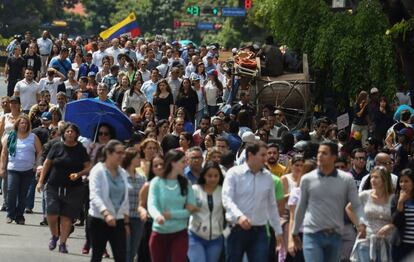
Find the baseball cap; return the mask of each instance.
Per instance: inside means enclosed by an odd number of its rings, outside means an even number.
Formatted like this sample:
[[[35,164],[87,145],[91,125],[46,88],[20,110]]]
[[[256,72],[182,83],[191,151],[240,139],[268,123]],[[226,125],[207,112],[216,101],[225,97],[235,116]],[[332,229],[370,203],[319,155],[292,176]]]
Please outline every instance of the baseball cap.
[[[207,59],[212,58],[214,58],[214,55],[212,53],[208,53],[207,55]]]
[[[207,75],[218,75],[218,74],[217,70],[213,69],[210,69],[207,73]]]
[[[51,121],[52,119],[52,114],[49,112],[43,112],[41,116],[41,119],[44,121]]]
[[[259,141],[260,141],[260,137],[255,135],[254,134],[254,133],[250,131],[247,131],[243,133],[242,138],[242,142],[249,143],[253,143]]]
[[[88,73],[88,76],[94,76],[95,78],[96,74],[96,73],[92,71]]]
[[[370,94],[380,93],[379,92],[378,88],[374,87],[372,89],[371,87]]]
[[[200,81],[200,79],[199,75],[198,75],[194,73],[193,72],[190,76],[190,80],[193,81]]]

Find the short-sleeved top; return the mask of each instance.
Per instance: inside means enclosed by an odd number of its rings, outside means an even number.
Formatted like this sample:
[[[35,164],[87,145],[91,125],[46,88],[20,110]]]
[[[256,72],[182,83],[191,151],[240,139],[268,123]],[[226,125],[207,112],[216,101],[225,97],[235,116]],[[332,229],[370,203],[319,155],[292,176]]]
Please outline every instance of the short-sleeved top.
[[[19,94],[21,101],[22,109],[27,111],[31,109],[31,107],[37,103],[37,99],[36,95],[40,93],[40,88],[39,84],[35,81],[33,81],[29,83],[24,79],[17,83],[14,89],[15,92],[19,92]]]
[[[155,110],[156,116],[158,120],[164,119],[168,119],[168,118],[170,114],[170,105],[174,104],[173,96],[170,92],[168,96],[164,98],[158,97],[154,97],[153,100],[153,104],[155,108]]]
[[[46,90],[48,90],[50,94],[51,100],[49,101],[53,104],[57,104],[57,98],[58,86],[62,84],[63,83],[59,77],[56,77],[51,80],[50,80],[46,77],[41,79],[40,79],[39,83],[40,89],[41,91]]]
[[[70,181],[69,176],[70,174],[79,172],[84,169],[84,163],[89,162],[89,157],[85,149],[81,143],[79,143],[75,146],[71,147],[67,146],[62,142],[57,142],[59,143],[54,144],[46,158],[53,161],[50,172],[50,175],[48,180],[48,184],[55,186],[70,186],[78,186],[82,185],[82,180],[78,179],[75,181]]]
[[[367,118],[367,116],[368,108],[366,107],[362,115],[359,118],[357,115],[358,112],[362,110],[358,104],[355,104],[354,107],[354,117],[353,124],[360,125],[368,125]]]
[[[13,57],[8,57],[6,63],[8,65],[9,69],[9,73],[8,78],[11,80],[18,80],[23,78],[23,68],[24,68],[26,64],[24,59],[23,57],[19,57],[11,56]]]
[[[57,69],[60,72],[66,77],[70,69],[72,69],[72,65],[69,59],[62,60],[61,61],[60,56],[59,56],[52,58],[52,59],[49,64],[49,68],[50,67]]]

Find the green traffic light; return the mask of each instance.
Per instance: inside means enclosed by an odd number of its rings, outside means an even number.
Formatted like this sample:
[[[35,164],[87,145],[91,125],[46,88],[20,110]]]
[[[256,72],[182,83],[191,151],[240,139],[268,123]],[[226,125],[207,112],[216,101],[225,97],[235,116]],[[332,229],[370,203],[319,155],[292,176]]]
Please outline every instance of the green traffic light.
[[[215,15],[217,15],[219,10],[217,9],[219,8],[213,8],[212,13]]]

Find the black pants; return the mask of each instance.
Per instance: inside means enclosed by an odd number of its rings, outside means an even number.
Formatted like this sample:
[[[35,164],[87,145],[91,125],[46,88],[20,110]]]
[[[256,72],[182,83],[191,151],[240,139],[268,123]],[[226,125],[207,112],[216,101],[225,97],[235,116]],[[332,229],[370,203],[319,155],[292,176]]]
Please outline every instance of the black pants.
[[[20,79],[8,79],[7,90],[7,96],[12,97],[14,93],[14,89],[16,84],[19,80]]]
[[[106,246],[107,240],[110,243],[115,262],[126,262],[126,234],[123,220],[116,220],[116,227],[111,227],[107,225],[103,219],[96,218],[92,217],[88,217],[88,220],[90,233],[92,248],[92,253],[91,262],[98,262],[102,261],[102,257]]]

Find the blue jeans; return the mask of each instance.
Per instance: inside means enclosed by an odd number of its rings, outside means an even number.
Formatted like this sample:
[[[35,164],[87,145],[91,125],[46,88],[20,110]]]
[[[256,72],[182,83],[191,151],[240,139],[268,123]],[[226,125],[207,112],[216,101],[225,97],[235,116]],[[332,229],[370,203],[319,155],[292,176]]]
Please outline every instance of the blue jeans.
[[[342,243],[341,235],[335,233],[331,234],[320,231],[315,233],[305,233],[303,237],[303,251],[306,262],[324,262],[339,261],[340,259]]]
[[[127,256],[126,262],[130,262],[134,261],[134,258],[137,254],[141,240],[143,235],[144,223],[138,218],[134,217],[130,217],[129,221],[130,225],[130,234],[127,238],[127,243],[126,258]]]
[[[187,254],[190,262],[212,262],[219,261],[223,245],[223,236],[220,236],[219,238],[211,240],[206,240],[189,231],[189,248]]]
[[[34,207],[35,195],[36,187],[37,183],[36,178],[37,177],[33,176],[32,181],[31,181],[29,189],[27,193],[26,205],[26,209],[28,209],[32,210]]]
[[[34,176],[34,171],[32,170],[22,171],[7,170],[8,181],[7,210],[7,217],[8,217],[14,220],[24,219],[23,215],[26,205],[27,194],[31,183]]]
[[[268,261],[269,243],[268,238],[265,226],[255,226],[248,230],[244,230],[239,226],[237,226],[232,228],[231,232],[227,239],[226,262],[238,262],[242,261],[244,252],[248,253],[247,254],[248,261]]]

